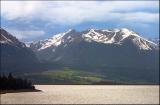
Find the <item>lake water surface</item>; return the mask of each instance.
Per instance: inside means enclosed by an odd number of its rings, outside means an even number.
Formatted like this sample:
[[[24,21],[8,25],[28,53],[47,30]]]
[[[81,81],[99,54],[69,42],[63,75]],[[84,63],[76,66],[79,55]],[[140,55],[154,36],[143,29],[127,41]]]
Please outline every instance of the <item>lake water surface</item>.
[[[38,89],[43,91],[41,92],[29,92],[13,93],[9,93],[1,95],[1,104],[159,104],[159,87],[158,85],[154,86],[150,85],[124,85],[36,85],[37,90]]]

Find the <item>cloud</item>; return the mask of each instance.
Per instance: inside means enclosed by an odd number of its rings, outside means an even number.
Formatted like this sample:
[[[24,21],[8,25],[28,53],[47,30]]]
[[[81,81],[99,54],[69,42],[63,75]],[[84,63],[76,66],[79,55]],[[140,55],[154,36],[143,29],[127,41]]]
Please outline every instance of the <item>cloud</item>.
[[[160,21],[159,20],[159,13],[151,13],[139,12],[136,12],[132,13],[113,13],[111,17],[113,20],[113,18],[117,18],[118,21],[118,19],[121,20],[123,22],[124,21],[128,22],[132,22],[133,24],[133,22],[146,23],[152,23]]]
[[[2,2],[1,6],[2,15],[5,19],[10,20],[21,19],[25,21],[37,19],[39,20],[51,22],[55,24],[73,25],[78,24],[83,22],[94,21],[101,21],[99,22],[114,20],[134,22],[153,22],[158,21],[159,15],[159,13],[154,13],[144,12],[143,10],[153,9],[158,10],[159,6],[158,1],[0,1]],[[133,12],[128,12],[128,11],[132,11]],[[143,18],[146,17],[148,18]]]
[[[15,36],[19,39],[22,40],[27,39],[34,38],[45,35],[45,32],[41,30],[24,30],[10,29],[6,29],[8,32]]]

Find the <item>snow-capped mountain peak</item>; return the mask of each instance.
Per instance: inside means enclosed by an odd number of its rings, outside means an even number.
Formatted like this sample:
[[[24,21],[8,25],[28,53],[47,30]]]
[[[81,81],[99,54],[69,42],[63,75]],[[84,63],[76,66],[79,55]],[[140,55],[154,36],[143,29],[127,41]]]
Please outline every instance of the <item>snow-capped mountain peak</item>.
[[[152,50],[152,48],[157,48],[157,45],[154,43],[140,36],[136,33],[131,30],[130,30],[126,28],[122,28],[120,29],[116,29],[108,30],[109,29],[102,30],[98,30],[90,29],[88,32],[83,34],[82,36],[86,41],[90,42],[94,41],[99,43],[110,44],[115,44],[122,45],[126,40],[130,40],[131,41],[138,47],[140,48],[138,49],[147,50]]]
[[[108,44],[113,44],[111,43],[119,44],[126,38],[131,35],[138,36],[137,34],[132,31],[129,30],[125,28],[123,28],[121,29],[105,30],[95,30],[93,29],[89,30],[89,32],[82,35],[82,37],[86,39],[86,41],[90,41],[88,42],[94,41],[103,43]]]
[[[132,43],[140,49],[143,50],[152,50],[153,48],[157,48],[157,45],[155,43],[151,42],[144,38],[143,38],[136,33],[131,30],[130,30],[126,28],[123,28],[119,29],[107,29],[103,30],[97,29],[89,29],[85,31],[79,32],[74,31],[76,30],[70,29],[64,33],[60,33],[48,39],[39,41],[32,44],[31,43],[31,47],[39,51],[50,47],[54,47],[54,49],[60,45],[63,44],[66,46],[67,44],[72,42],[75,41],[79,41],[83,40],[87,42],[93,42],[102,43],[108,45],[106,44],[111,44],[122,45],[128,41]],[[80,39],[82,40],[79,40]]]
[[[52,35],[54,36],[45,40],[41,40],[37,42],[31,44],[31,46],[37,44],[37,46],[35,46],[37,49],[39,51],[47,48],[53,46],[57,47],[58,46],[65,41],[64,40],[63,38],[64,36],[72,31],[73,31],[73,29],[69,29],[68,31],[54,35]]]
[[[24,43],[20,42],[17,38],[13,36],[5,30],[2,28],[0,28],[0,43],[3,44],[8,44],[12,45],[16,47],[26,47]]]

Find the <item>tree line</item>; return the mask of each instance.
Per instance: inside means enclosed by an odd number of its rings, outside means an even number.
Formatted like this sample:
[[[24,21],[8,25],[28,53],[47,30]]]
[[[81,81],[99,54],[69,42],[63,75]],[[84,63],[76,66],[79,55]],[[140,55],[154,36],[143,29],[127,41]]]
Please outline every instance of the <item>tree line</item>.
[[[35,88],[32,84],[32,82],[26,79],[18,78],[14,77],[11,72],[10,74],[9,72],[8,76],[3,74],[4,75],[0,75],[0,90],[10,90],[25,89],[35,89]]]

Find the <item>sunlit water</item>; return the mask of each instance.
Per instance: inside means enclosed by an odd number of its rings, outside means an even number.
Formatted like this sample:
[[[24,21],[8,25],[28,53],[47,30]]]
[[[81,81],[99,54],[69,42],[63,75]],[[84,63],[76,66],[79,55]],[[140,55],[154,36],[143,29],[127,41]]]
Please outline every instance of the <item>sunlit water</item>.
[[[42,92],[31,92],[13,93],[9,93],[1,95],[1,104],[159,104],[159,86],[134,86],[135,85],[126,86],[122,85],[118,86],[109,85],[111,86],[99,85],[36,85],[36,88],[42,90]]]

